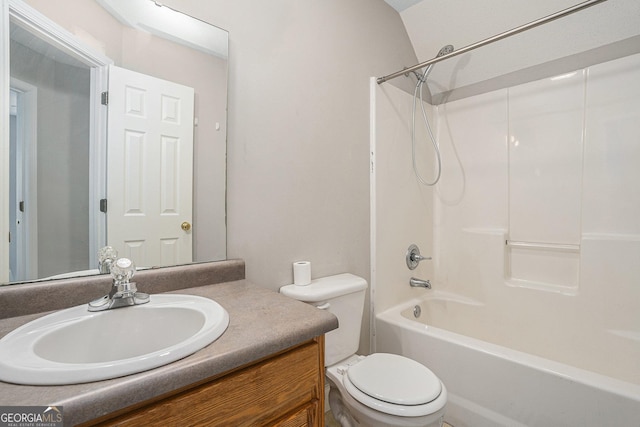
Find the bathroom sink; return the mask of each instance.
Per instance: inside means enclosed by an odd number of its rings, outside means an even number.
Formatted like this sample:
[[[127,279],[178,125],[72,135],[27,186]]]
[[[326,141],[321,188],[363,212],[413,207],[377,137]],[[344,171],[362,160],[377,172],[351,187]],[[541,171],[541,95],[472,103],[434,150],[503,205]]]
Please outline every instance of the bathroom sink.
[[[229,316],[225,309],[213,300],[197,296],[176,294],[153,294],[150,303],[98,312],[88,312],[86,304],[59,311],[35,320],[13,331],[0,340],[0,381],[31,385],[57,385],[82,383],[114,378],[151,369],[176,361],[193,353],[213,342],[223,334],[229,324]]]

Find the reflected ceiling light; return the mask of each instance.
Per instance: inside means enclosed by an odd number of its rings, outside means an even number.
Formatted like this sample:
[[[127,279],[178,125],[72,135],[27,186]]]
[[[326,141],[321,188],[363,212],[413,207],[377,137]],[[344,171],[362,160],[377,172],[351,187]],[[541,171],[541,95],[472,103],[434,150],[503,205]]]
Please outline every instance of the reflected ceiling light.
[[[167,7],[157,0],[96,0],[100,5],[123,24],[198,50],[226,59],[228,55],[228,33],[212,25]]]

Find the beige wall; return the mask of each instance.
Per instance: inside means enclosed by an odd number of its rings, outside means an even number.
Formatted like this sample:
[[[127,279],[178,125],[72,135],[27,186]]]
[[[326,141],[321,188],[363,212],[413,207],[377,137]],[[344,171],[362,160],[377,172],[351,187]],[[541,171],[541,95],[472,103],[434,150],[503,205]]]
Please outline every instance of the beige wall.
[[[292,282],[291,262],[303,259],[312,261],[312,278],[348,271],[369,278],[369,76],[386,74],[413,63],[416,59],[398,14],[381,0],[247,1],[220,1],[172,0],[164,3],[230,31],[230,72],[228,164],[228,256],[245,258],[247,265],[247,278],[272,290]]]
[[[223,0],[202,2],[198,0],[169,0],[164,3],[230,31],[229,131],[228,147],[228,256],[246,259],[248,279],[273,290],[292,282],[292,262],[302,259],[312,261],[312,278],[350,272],[369,279],[370,262],[369,225],[369,77],[384,75],[415,63],[416,58],[398,14],[381,0],[277,0],[273,1]],[[365,318],[361,349],[368,349],[368,322]]]

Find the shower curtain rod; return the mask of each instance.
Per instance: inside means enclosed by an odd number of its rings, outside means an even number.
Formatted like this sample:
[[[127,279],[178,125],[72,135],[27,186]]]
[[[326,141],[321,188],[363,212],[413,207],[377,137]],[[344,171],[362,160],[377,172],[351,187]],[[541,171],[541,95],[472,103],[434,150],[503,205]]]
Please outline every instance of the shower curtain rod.
[[[496,35],[475,43],[453,51],[452,52],[415,65],[385,76],[377,78],[377,83],[380,84],[397,77],[408,73],[456,56],[497,41],[528,30],[587,8],[608,0],[588,0],[563,10]]]

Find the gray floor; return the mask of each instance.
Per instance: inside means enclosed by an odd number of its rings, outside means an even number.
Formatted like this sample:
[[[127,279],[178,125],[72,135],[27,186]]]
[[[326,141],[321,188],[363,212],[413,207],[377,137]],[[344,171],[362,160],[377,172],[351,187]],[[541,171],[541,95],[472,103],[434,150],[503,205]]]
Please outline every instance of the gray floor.
[[[325,427],[341,427],[338,423],[333,417],[330,411],[325,413]],[[454,427],[444,422],[443,427]]]
[[[325,413],[325,427],[341,427],[333,417],[331,412],[330,411]]]

